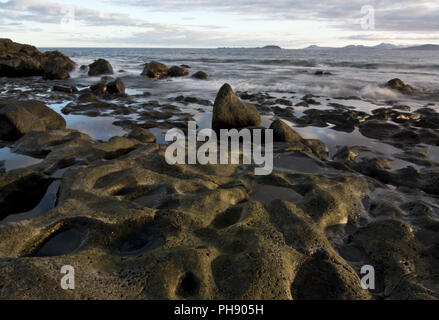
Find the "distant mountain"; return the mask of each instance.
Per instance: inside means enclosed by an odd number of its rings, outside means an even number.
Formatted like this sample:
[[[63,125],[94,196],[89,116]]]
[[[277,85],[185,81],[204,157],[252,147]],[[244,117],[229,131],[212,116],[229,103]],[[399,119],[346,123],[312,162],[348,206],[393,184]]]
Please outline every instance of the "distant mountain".
[[[346,49],[375,49],[388,50],[392,49],[401,48],[401,46],[399,46],[387,43],[381,43],[381,44],[374,46],[355,45],[350,45],[343,48]]]
[[[318,49],[316,50],[323,49],[335,49],[331,47],[322,47],[315,45],[311,45],[308,47],[304,49]]]
[[[339,47],[321,47],[316,45],[312,45],[304,49],[355,49],[359,50],[364,49],[375,49],[388,50],[392,49],[401,48],[402,47],[391,44],[385,43],[381,43],[381,44],[374,46],[354,45],[349,45],[341,48]]]
[[[394,45],[392,44],[386,43],[382,43],[378,45],[373,47],[373,48],[380,49],[393,49],[401,47],[399,46]]]
[[[407,50],[439,50],[439,45],[429,44],[424,44],[426,45],[415,46],[404,48]]]
[[[282,50],[282,48],[276,45],[266,45],[268,46],[260,47],[252,47],[254,48],[248,47],[219,47],[216,49],[267,49],[278,50]]]

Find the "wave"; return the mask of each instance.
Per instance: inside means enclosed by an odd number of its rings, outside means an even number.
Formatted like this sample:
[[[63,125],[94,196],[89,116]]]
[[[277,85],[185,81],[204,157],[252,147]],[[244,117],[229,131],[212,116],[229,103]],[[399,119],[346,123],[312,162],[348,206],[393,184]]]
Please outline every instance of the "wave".
[[[399,93],[393,90],[376,85],[372,84],[370,84],[363,87],[360,91],[360,95],[364,98],[369,98],[375,100],[391,100],[396,99],[400,96]]]
[[[369,62],[335,61],[318,61],[314,59],[307,60],[303,59],[247,59],[232,58],[228,59],[214,58],[198,58],[186,59],[185,57],[184,61],[188,63],[222,64],[238,64],[255,65],[284,66],[318,68],[317,67],[323,68],[327,67],[334,68],[349,68],[356,69],[377,70],[381,69],[404,70],[422,69],[431,70],[439,70],[439,64],[416,64],[394,63],[375,63]],[[165,63],[175,63],[175,59],[161,59]]]

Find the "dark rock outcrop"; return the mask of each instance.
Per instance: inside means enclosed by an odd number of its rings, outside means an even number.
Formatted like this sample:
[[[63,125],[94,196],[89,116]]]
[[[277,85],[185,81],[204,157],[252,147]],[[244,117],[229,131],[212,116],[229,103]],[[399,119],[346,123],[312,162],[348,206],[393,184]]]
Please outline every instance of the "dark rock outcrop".
[[[27,101],[7,101],[0,101],[0,139],[8,141],[12,141],[16,140],[25,134],[32,131],[41,131],[59,129],[63,129],[67,126],[64,118],[41,102],[33,100]]]
[[[407,84],[406,84],[401,80],[397,78],[396,78],[386,82],[388,83],[384,86],[387,88],[398,91],[398,92],[409,95],[414,93],[415,89],[411,86]]]
[[[43,77],[47,80],[62,80],[70,78],[69,73],[76,67],[75,63],[58,51],[51,51],[43,54],[42,60],[42,68],[44,72]]]
[[[261,123],[261,118],[258,111],[254,105],[243,102],[238,98],[229,84],[224,84],[217,94],[213,110],[212,126],[213,130],[236,128],[241,128],[251,126],[259,126]]]
[[[33,46],[16,43],[8,39],[0,39],[0,77],[18,77],[41,76],[45,79],[56,80],[63,80],[69,78],[69,72],[73,70],[77,65],[69,58],[58,51],[51,51],[43,53]]]
[[[103,59],[99,59],[90,64],[89,66],[89,70],[88,75],[91,76],[96,76],[108,74],[112,74],[114,73],[113,69],[111,65],[107,60]]]

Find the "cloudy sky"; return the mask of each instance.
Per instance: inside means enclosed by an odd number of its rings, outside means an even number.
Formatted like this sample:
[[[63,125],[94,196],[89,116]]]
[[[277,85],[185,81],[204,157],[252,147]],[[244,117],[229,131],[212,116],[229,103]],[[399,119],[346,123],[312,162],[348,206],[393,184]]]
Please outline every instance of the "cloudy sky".
[[[18,42],[28,43],[43,47],[222,47],[251,47],[272,44],[279,45],[285,48],[301,48],[313,44],[324,46],[341,46],[349,44],[375,45],[384,42],[399,44],[439,43],[439,0],[289,0],[195,0],[189,1],[179,0],[0,0],[0,38],[10,38]]]

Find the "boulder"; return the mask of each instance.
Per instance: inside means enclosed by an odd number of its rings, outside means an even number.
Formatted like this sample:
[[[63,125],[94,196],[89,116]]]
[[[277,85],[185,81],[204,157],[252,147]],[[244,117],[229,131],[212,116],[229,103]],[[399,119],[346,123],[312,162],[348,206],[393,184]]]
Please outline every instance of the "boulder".
[[[213,130],[236,128],[241,128],[251,126],[259,126],[261,123],[261,118],[257,109],[254,105],[243,102],[238,98],[229,84],[224,84],[217,94],[213,110],[212,126]]]
[[[193,78],[201,80],[205,80],[209,78],[209,75],[206,73],[202,71],[200,71],[196,72],[196,73],[192,75],[192,79]]]
[[[270,128],[273,130],[273,138],[275,142],[298,142],[302,140],[302,137],[294,130],[287,124],[284,121],[280,120],[276,120],[271,124]]]
[[[384,86],[387,88],[398,91],[398,92],[409,95],[414,93],[414,88],[411,86],[407,84],[406,84],[401,80],[397,78],[396,78],[386,82],[388,83]]]
[[[58,51],[53,51],[42,53],[33,46],[16,43],[8,39],[0,39],[0,77],[18,77],[41,76],[45,79],[56,80],[61,80],[69,78],[69,72],[73,70],[77,65],[70,59]]]
[[[5,100],[0,102],[0,139],[8,141],[15,141],[28,132],[37,131],[41,131],[59,129],[63,129],[66,127],[66,123],[63,117],[48,107],[42,102],[33,100],[25,101],[13,101]]]
[[[76,64],[69,58],[65,56],[59,51],[51,51],[43,54],[41,61],[42,68],[44,72],[43,75],[44,79],[49,80],[62,80],[70,78],[69,72],[75,69]]]
[[[186,68],[177,66],[172,66],[168,71],[168,76],[173,77],[181,77],[186,76],[190,73],[189,72]]]
[[[91,76],[96,76],[108,74],[114,74],[113,69],[111,65],[107,60],[103,59],[99,59],[90,64],[89,66],[89,70],[88,75]]]
[[[161,63],[154,61],[151,62],[145,65],[144,69],[141,75],[146,76],[150,78],[161,78],[168,75],[169,70],[167,66]]]
[[[107,92],[111,94],[118,93],[125,93],[125,86],[123,82],[120,78],[118,78],[113,81],[107,84]]]

